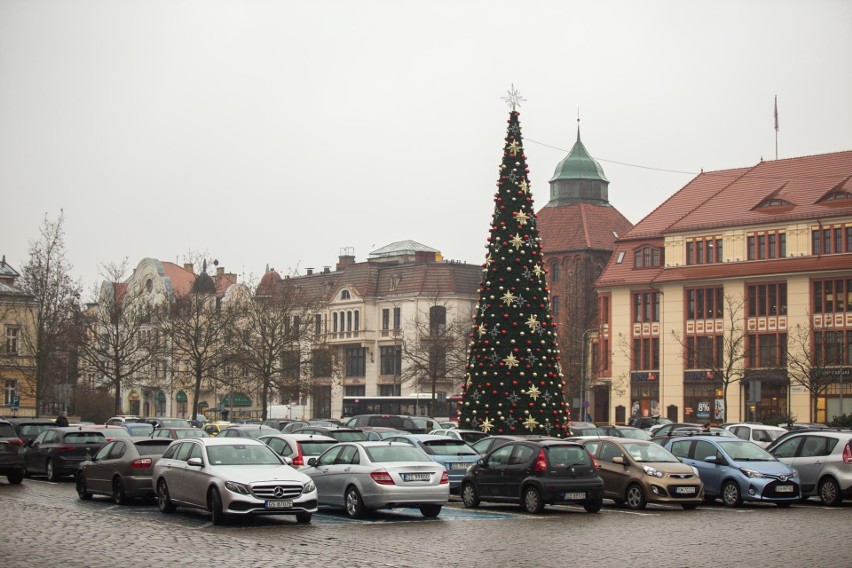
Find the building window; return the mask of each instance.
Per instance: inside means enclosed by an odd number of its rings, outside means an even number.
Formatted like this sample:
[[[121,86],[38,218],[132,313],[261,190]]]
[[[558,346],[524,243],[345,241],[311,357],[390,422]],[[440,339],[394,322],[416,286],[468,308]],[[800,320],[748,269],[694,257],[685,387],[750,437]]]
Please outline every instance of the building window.
[[[760,333],[748,335],[746,339],[747,362],[749,368],[783,368],[787,366],[787,359],[786,355],[787,347],[787,333]]]
[[[852,252],[852,226],[838,226],[829,228],[816,228],[812,229],[812,254],[816,255],[825,254],[835,254],[847,252]]]
[[[327,349],[314,349],[311,354],[311,365],[314,377],[330,377],[332,374],[333,361],[331,352]]]
[[[686,291],[687,320],[722,319],[723,315],[724,297],[723,287],[708,288],[688,289]]]
[[[852,330],[841,331],[816,331],[814,334],[814,359],[817,365],[821,367],[832,366],[839,366],[852,365]]]
[[[379,396],[401,396],[401,385],[395,384],[388,385],[384,384],[379,386],[378,393]]]
[[[344,396],[348,397],[365,396],[366,392],[366,388],[365,385],[352,385],[348,386],[344,386]]]
[[[381,329],[385,331],[389,330],[390,322],[390,310],[385,307],[382,311],[382,316]]]
[[[365,371],[366,357],[366,348],[360,347],[351,347],[345,349],[346,360],[346,364],[345,368],[347,377],[364,377],[366,373]]]
[[[747,236],[747,260],[760,260],[782,258],[786,258],[786,233],[783,231],[767,231],[769,232],[749,233]]]
[[[553,261],[550,266],[550,282],[553,283],[559,282],[560,276],[560,268],[559,261]]]
[[[558,317],[560,308],[560,298],[558,295],[554,295],[551,300],[551,304],[552,314],[553,317]]]
[[[717,369],[722,367],[723,349],[723,335],[697,335],[695,336],[687,336],[686,341],[686,364],[688,369]]]
[[[5,355],[19,355],[20,332],[20,328],[17,326],[6,326],[5,341]]]
[[[787,314],[787,287],[786,283],[775,283],[771,284],[755,284],[747,286],[748,317],[782,316]]]
[[[342,290],[340,294],[340,300],[347,300],[351,299],[351,296],[349,290]]]
[[[17,395],[17,380],[11,379],[6,379],[4,382],[4,406],[11,406],[13,398]]]
[[[316,314],[314,320],[314,336],[319,338],[322,334],[322,314]]]
[[[380,347],[380,375],[389,376],[397,376],[401,375],[402,346],[388,346],[386,347]]]
[[[439,335],[445,333],[446,327],[446,308],[443,306],[431,306],[429,315],[430,320],[430,333],[433,335]]]
[[[634,322],[638,323],[651,322],[659,322],[659,308],[660,294],[656,292],[633,293]]]
[[[651,268],[660,267],[663,263],[663,250],[658,247],[644,247],[639,249],[634,250],[634,264],[635,268]]]
[[[659,370],[659,338],[633,338],[632,369],[637,371],[646,370]]]
[[[822,280],[813,282],[813,313],[852,313],[852,279],[840,279],[836,280]]]

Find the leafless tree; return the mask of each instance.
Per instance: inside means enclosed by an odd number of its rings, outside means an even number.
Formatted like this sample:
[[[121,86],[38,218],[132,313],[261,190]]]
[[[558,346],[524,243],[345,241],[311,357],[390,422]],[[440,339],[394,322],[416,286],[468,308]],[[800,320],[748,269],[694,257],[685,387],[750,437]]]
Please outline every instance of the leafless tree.
[[[158,327],[168,345],[168,349],[177,383],[193,389],[193,395],[191,417],[194,418],[197,412],[201,389],[206,379],[211,387],[226,365],[232,361],[232,352],[228,349],[226,341],[235,323],[234,312],[228,303],[223,303],[213,290],[198,285],[201,275],[192,290],[184,296],[176,298],[167,310],[158,311]]]
[[[444,300],[436,296],[430,299],[427,310],[418,310],[413,319],[406,322],[401,341],[402,353],[401,379],[403,383],[415,385],[419,391],[421,387],[426,387],[431,394],[430,414],[434,406],[438,384],[449,384],[453,388],[460,388],[465,375],[465,367],[467,363],[468,347],[472,327],[470,313],[459,313]]]
[[[702,350],[689,337],[672,329],[672,337],[683,347],[681,356],[686,358],[686,367],[703,370],[712,374],[713,378],[721,384],[724,415],[721,422],[727,421],[728,411],[727,395],[729,388],[742,380],[744,376],[745,344],[748,333],[743,321],[745,300],[725,293],[722,304],[723,318],[723,332],[714,349]]]
[[[147,386],[153,386],[151,381],[160,377],[159,369],[154,368],[162,363],[163,347],[156,325],[155,310],[143,285],[131,279],[127,280],[128,266],[126,261],[105,265],[101,269],[102,283],[94,303],[95,307],[87,313],[83,320],[85,342],[81,346],[80,354],[86,374],[92,376],[96,385],[107,385],[113,393],[115,414],[121,413],[122,392],[142,380]]]
[[[45,215],[40,231],[39,239],[30,243],[29,262],[22,268],[20,284],[22,289],[34,298],[36,309],[32,311],[22,311],[20,315],[27,320],[21,327],[23,351],[32,355],[32,364],[21,369],[26,378],[23,387],[35,398],[37,416],[47,407],[48,390],[61,377],[68,383],[69,377],[55,368],[65,360],[67,366],[68,351],[63,358],[64,336],[73,327],[78,314],[81,293],[80,284],[73,281],[71,274],[72,267],[67,260],[65,250],[64,213],[60,212],[59,217],[53,222]]]
[[[815,421],[818,398],[825,395],[831,386],[838,382],[838,375],[844,372],[843,362],[849,360],[848,351],[849,347],[843,337],[846,330],[815,326],[809,314],[809,324],[798,324],[789,331],[786,347],[787,363],[787,373],[791,384],[797,384],[807,389],[811,397],[809,421]]]

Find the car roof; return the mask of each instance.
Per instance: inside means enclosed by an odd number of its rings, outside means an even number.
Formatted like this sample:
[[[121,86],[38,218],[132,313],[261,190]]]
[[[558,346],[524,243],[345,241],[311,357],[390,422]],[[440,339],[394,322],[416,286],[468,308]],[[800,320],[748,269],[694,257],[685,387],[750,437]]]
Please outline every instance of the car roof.
[[[277,434],[270,434],[261,436],[261,439],[268,438],[276,438],[289,439],[297,442],[306,441],[322,441],[339,442],[336,439],[331,437],[320,434],[287,433],[279,433]]]
[[[204,445],[244,445],[242,444],[267,445],[253,438],[235,437],[210,437],[208,438],[202,437],[196,438],[184,438],[179,440],[175,440],[172,442],[198,442]]]

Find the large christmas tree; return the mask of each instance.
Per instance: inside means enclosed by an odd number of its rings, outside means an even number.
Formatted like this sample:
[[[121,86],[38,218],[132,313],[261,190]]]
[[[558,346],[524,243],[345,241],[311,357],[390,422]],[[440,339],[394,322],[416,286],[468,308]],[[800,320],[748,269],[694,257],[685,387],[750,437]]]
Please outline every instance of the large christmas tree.
[[[488,243],[468,359],[465,385],[459,411],[461,428],[472,428],[492,434],[531,434],[564,437],[570,432],[570,420],[565,398],[565,384],[560,367],[555,325],[551,313],[549,293],[546,285],[541,246],[532,199],[517,107],[522,99],[513,87],[506,99],[511,108]]]

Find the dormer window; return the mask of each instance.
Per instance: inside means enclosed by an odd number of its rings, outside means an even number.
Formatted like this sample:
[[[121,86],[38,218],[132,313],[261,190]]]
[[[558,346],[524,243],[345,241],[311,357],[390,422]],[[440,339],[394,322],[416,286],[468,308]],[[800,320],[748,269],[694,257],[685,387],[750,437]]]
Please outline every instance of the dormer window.
[[[822,200],[823,202],[850,199],[852,199],[852,195],[848,192],[842,191],[838,191],[827,194]]]
[[[789,206],[793,204],[783,199],[772,198],[764,201],[759,204],[755,209],[760,209],[773,207]]]
[[[634,268],[659,268],[663,263],[663,249],[660,247],[644,247],[634,250]]]
[[[351,296],[349,290],[342,290],[340,294],[340,300],[347,300],[351,299]]]

